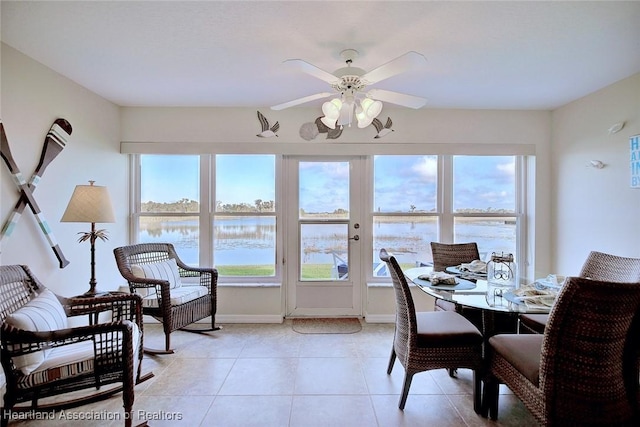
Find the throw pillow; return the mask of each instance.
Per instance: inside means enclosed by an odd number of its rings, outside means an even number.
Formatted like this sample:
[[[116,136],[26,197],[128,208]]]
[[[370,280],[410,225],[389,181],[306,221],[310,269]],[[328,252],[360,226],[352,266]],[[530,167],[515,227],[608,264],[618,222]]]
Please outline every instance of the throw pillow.
[[[163,280],[168,281],[171,289],[181,287],[182,284],[176,261],[172,258],[161,262],[136,265],[132,265],[132,273],[138,277]]]
[[[51,331],[60,329],[64,329],[68,327],[67,317],[63,307],[60,303],[55,294],[46,288],[42,293],[19,309],[6,317],[6,323],[22,330],[37,332]],[[30,374],[34,370],[45,360],[51,349],[44,350],[13,358],[14,365],[26,375]]]

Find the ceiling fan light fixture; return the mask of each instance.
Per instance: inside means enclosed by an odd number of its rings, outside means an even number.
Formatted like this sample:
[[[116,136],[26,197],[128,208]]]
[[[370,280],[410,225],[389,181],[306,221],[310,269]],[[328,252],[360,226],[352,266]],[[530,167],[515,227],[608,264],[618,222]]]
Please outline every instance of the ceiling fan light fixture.
[[[358,121],[358,128],[364,128],[368,126],[372,123],[373,119],[377,117],[382,111],[383,105],[381,101],[376,101],[370,98],[366,98],[361,101],[361,112],[356,112],[356,117]]]
[[[321,120],[325,125],[331,129],[335,129],[336,122],[340,116],[341,109],[343,105],[342,100],[335,98],[330,101],[325,102],[322,106],[322,110],[324,115]]]

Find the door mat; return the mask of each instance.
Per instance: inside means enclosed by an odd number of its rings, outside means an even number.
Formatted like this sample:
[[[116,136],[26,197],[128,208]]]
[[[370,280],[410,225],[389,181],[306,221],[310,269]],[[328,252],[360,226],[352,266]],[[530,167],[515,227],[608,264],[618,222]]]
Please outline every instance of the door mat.
[[[359,319],[355,318],[297,318],[292,320],[292,329],[296,332],[302,334],[353,334],[361,331],[362,327]]]

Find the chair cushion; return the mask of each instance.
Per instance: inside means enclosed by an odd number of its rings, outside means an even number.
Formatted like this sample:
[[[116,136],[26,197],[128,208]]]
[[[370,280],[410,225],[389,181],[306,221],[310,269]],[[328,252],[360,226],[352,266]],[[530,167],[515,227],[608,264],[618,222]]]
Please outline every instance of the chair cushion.
[[[539,384],[539,375],[543,335],[537,334],[526,334],[522,335],[516,334],[501,334],[490,337],[489,341],[492,351],[503,358],[537,387]]]
[[[416,312],[417,326],[417,342],[420,347],[428,347],[436,344],[440,346],[445,345],[472,345],[481,343],[483,338],[480,332],[472,323],[456,312],[446,311],[435,311],[431,312]]]
[[[51,352],[44,362],[34,371],[20,379],[18,383],[20,387],[29,388],[41,384],[49,383],[53,381],[62,380],[75,376],[93,372],[95,364],[95,357],[93,341],[84,341],[53,348]],[[140,338],[140,333],[137,325],[133,323],[133,334],[134,376],[137,369]],[[118,347],[116,344],[112,347]]]
[[[170,300],[172,306],[177,306],[196,299],[208,294],[210,290],[205,286],[181,286],[183,287],[175,288],[170,290]],[[158,299],[155,293],[143,298],[142,303],[143,307],[158,308]]]
[[[7,316],[5,322],[10,325],[23,330],[37,332],[51,331],[61,329],[66,329],[68,325],[67,317],[63,307],[54,293],[46,288],[42,293],[19,309]],[[48,356],[52,349],[47,349],[40,351],[13,358],[14,365],[26,375],[36,369]]]
[[[520,314],[520,323],[531,331],[541,334],[544,333],[549,316],[548,314]]]
[[[143,264],[131,264],[131,270],[132,274],[138,277],[145,278],[163,280],[168,281],[171,289],[178,288],[182,286],[177,264],[175,259],[172,258],[167,260],[159,262]],[[151,288],[138,288],[137,291],[143,298],[152,295],[155,297],[155,291]]]

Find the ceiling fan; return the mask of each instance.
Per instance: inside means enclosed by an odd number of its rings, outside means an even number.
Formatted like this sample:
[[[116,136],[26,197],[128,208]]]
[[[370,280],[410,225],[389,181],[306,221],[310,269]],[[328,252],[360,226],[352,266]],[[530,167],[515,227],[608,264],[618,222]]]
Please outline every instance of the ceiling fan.
[[[369,86],[406,71],[412,67],[419,66],[426,62],[426,57],[416,52],[410,51],[368,72],[352,65],[354,59],[359,55],[355,49],[346,49],[339,54],[346,61],[346,66],[330,73],[300,59],[290,59],[283,62],[287,65],[294,67],[308,74],[327,82],[336,92],[323,92],[307,96],[270,107],[274,110],[281,110],[316,100],[334,96],[338,92],[339,96],[323,104],[322,108],[324,115],[321,120],[329,128],[334,129],[338,125],[342,126],[351,124],[354,114],[358,122],[358,127],[363,128],[371,124],[373,120],[382,110],[382,101],[406,107],[417,109],[425,105],[427,100],[421,97],[380,89],[371,89],[366,92],[363,91]]]

